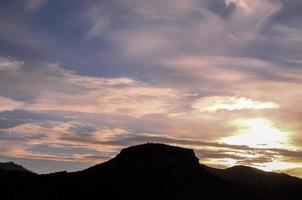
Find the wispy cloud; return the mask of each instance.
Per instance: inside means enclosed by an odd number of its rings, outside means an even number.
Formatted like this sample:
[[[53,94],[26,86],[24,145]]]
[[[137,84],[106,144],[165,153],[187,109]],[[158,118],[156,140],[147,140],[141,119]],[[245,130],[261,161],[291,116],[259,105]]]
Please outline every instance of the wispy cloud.
[[[29,11],[34,11],[38,9],[44,5],[47,1],[48,0],[25,0],[24,3],[25,3],[24,8]]]
[[[24,103],[16,101],[13,100],[8,98],[2,97],[0,97],[0,112],[15,110],[19,108],[19,109],[23,107],[24,105]]]
[[[141,116],[146,114],[165,113],[177,106],[176,105],[177,99],[181,96],[180,91],[171,88],[157,87],[125,77],[115,78],[102,78],[76,75],[73,71],[66,70],[56,65],[51,64],[45,66],[41,69],[37,69],[26,71],[26,67],[22,68],[22,62],[12,61],[2,59],[1,63],[3,67],[3,76],[11,81],[20,76],[24,79],[19,81],[19,85],[11,85],[7,83],[3,86],[10,93],[16,93],[11,96],[20,96],[16,92],[25,86],[25,90],[29,90],[36,95],[31,102],[26,104],[23,108],[24,110],[41,111],[48,111],[53,110],[93,113],[110,113],[123,114],[135,116]],[[25,84],[35,87],[33,88],[27,88]]]

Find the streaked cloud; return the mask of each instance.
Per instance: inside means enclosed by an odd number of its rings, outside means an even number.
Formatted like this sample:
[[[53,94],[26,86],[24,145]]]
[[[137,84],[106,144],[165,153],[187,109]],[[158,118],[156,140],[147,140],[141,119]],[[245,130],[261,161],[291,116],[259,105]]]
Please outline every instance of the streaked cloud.
[[[49,0],[24,0],[25,5],[24,7],[26,10],[33,11],[40,8],[41,7]]]
[[[23,65],[23,62],[22,61],[18,61],[14,59],[10,58],[6,58],[0,57],[0,70],[3,71],[14,71],[19,70],[19,67]]]
[[[225,96],[227,97],[219,96],[215,96],[211,97],[206,97],[199,99],[195,100],[195,101],[192,106],[193,108],[198,110],[202,112],[215,112],[221,110],[230,110],[228,111],[237,110],[241,110],[250,109],[254,110],[269,109],[275,109],[279,107],[280,106],[276,104],[271,102],[262,102],[256,101],[242,97],[233,97]]]
[[[24,103],[16,101],[13,100],[8,98],[2,97],[0,95],[0,112],[9,111],[10,111],[22,108],[24,105]]]
[[[42,67],[42,69],[34,69],[34,71],[26,71],[26,66],[22,67],[22,62],[18,61],[11,61],[7,59],[2,59],[1,66],[10,66],[5,68],[7,74],[6,78],[16,78],[22,75],[24,82],[17,85],[12,86],[8,84],[7,86],[10,92],[23,87],[25,83],[31,84],[37,89],[33,91],[37,97],[23,108],[24,110],[41,111],[55,110],[66,111],[94,113],[114,113],[131,115],[135,116],[139,116],[147,114],[164,113],[173,108],[173,101],[175,105],[180,95],[180,92],[171,88],[157,87],[125,77],[113,78],[101,78],[77,75],[72,71],[64,69],[55,64],[50,64]],[[43,80],[44,84],[34,85],[35,80],[39,82]]]

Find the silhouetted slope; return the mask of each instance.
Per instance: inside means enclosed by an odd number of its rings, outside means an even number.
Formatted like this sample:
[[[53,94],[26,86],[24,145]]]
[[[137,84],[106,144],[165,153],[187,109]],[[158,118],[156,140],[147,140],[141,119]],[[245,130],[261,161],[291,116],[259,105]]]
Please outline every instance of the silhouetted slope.
[[[7,185],[2,184],[1,189],[1,194],[7,199],[42,199],[46,200],[69,199],[156,199],[172,199],[170,200],[185,199],[220,200],[220,199],[245,200],[269,200],[282,199],[301,200],[300,192],[302,191],[301,180],[284,174],[268,173],[252,168],[241,166],[234,167],[223,170],[211,168],[204,165],[200,165],[198,159],[192,150],[183,148],[160,144],[144,144],[123,149],[116,157],[104,163],[96,165],[85,170],[72,173],[62,172],[45,175],[27,175],[30,173],[14,174],[12,177],[8,172],[0,171],[0,178],[7,181],[12,178],[16,181]],[[15,178],[19,176],[23,178]]]
[[[225,180],[254,194],[256,194],[260,197],[264,199],[302,199],[301,193],[302,191],[302,180],[298,178],[290,176],[286,174],[282,173],[281,174],[272,172],[268,172],[250,167],[244,166],[236,166],[225,169],[217,169],[204,166],[210,171],[214,173]]]
[[[1,163],[0,161],[0,170],[7,171],[16,171],[27,172],[31,172],[22,166],[17,164],[16,164],[13,162],[9,162]]]
[[[1,199],[16,199],[17,193],[19,193],[19,189],[24,186],[26,186],[27,182],[32,180],[37,175],[28,170],[22,166],[16,164],[12,162],[8,162],[6,163],[0,163],[0,191]]]

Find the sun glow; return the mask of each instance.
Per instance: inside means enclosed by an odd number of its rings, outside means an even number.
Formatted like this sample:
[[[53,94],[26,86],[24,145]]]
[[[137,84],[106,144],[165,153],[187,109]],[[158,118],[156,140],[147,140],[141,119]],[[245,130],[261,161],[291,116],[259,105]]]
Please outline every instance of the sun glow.
[[[288,133],[280,130],[276,127],[274,127],[273,123],[266,119],[256,118],[257,119],[240,120],[236,120],[234,123],[239,129],[235,135],[228,137],[222,139],[222,142],[230,144],[244,145],[256,148],[282,148],[287,147],[287,137]]]
[[[260,165],[256,165],[255,167],[256,167],[263,170],[267,171],[271,171],[282,172],[280,171],[296,168],[300,166],[298,164],[285,162],[279,161],[271,161],[273,162],[264,163]]]
[[[212,96],[210,97],[206,97],[199,99],[196,100],[192,106],[194,108],[202,112],[215,112],[221,110],[233,111],[234,110],[255,110],[270,109],[274,109],[279,108],[279,105],[275,103],[271,102],[262,102],[243,97],[223,96]]]

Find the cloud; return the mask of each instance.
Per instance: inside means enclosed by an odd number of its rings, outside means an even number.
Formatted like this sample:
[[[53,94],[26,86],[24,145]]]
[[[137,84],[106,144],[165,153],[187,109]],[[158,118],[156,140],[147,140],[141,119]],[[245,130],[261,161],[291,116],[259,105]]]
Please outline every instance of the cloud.
[[[236,110],[240,110],[251,109],[255,110],[266,109],[275,109],[279,107],[280,106],[276,104],[271,102],[260,102],[245,98],[246,97],[233,97],[225,96],[227,97],[219,96],[214,96],[210,97],[206,97],[199,99],[195,100],[195,101],[192,106],[193,108],[198,110],[202,112],[215,112],[221,110],[230,110],[228,111]]]
[[[45,111],[57,110],[64,111],[91,113],[108,113],[125,114],[131,116],[135,116],[139,117],[147,114],[166,113],[168,110],[173,109],[173,104],[175,104],[178,97],[176,92],[170,89],[158,88],[136,84],[137,85],[124,86],[120,88],[110,88],[110,87],[84,92],[85,95],[81,94],[71,94],[55,93],[57,92],[42,94],[37,100],[27,107],[28,110]]]
[[[107,158],[110,153],[110,147],[101,146],[100,144],[96,145],[92,142],[88,144],[83,141],[63,140],[64,137],[68,138],[68,135],[72,135],[76,138],[78,137],[83,139],[87,137],[91,139],[91,141],[96,140],[105,141],[111,138],[120,137],[124,131],[120,129],[110,129],[95,127],[97,130],[89,135],[81,135],[81,133],[70,131],[70,128],[80,123],[76,122],[52,122],[44,121],[46,122],[32,123],[25,123],[12,128],[1,129],[1,137],[0,144],[6,144],[6,150],[1,153],[2,156],[7,156],[21,158],[34,159],[57,160],[59,161],[96,162],[95,158],[98,154],[100,160],[102,154],[102,158]],[[43,142],[44,140],[48,142]]]
[[[54,110],[80,112],[95,113],[112,113],[125,114],[139,117],[146,114],[159,113],[164,113],[172,108],[180,95],[179,91],[169,88],[165,88],[155,87],[142,82],[136,81],[128,77],[112,78],[101,78],[78,75],[72,71],[64,69],[55,64],[51,64],[38,68],[26,68],[21,61],[12,61],[8,59],[0,60],[2,66],[12,66],[9,71],[5,71],[1,75],[3,81],[8,80],[1,86],[4,94],[18,98],[27,100],[27,95],[31,94],[32,100],[23,108],[24,110],[43,111]],[[16,80],[18,80],[14,85],[10,85]]]
[[[86,12],[85,17],[86,20],[91,26],[87,32],[86,34],[87,38],[90,38],[101,37],[110,25],[110,20],[106,14],[108,12],[102,6],[98,5],[90,5],[89,8],[89,12]]]
[[[253,1],[243,0],[225,0],[227,6],[234,4],[236,7],[230,18],[230,25],[241,29],[246,31],[249,30],[253,32],[251,33],[260,33],[264,27],[264,26],[267,22],[271,21],[271,18],[282,8],[282,4],[280,2],[276,1],[264,0],[265,1],[257,0]],[[249,34],[250,33],[246,32],[245,33],[249,35]]]
[[[167,67],[179,70],[180,71],[201,78],[206,78],[207,80],[226,83],[229,82],[242,82],[257,79],[259,82],[262,78],[263,81],[268,80],[284,82],[300,82],[302,77],[298,73],[302,70],[298,68],[292,68],[285,72],[282,64],[255,58],[240,57],[222,56],[194,56],[186,55],[175,59],[168,59],[162,60],[162,64]]]
[[[24,3],[25,3],[24,8],[26,10],[30,11],[34,11],[42,7],[47,1],[48,0],[25,0]]]
[[[70,111],[73,115],[80,119],[82,115],[90,114],[89,120],[100,115],[107,115],[125,127],[135,127],[134,123],[131,118],[141,119],[138,129],[144,130],[150,120],[147,116],[159,118],[153,121],[153,126],[165,127],[154,129],[158,132],[181,136],[200,137],[218,139],[234,133],[236,128],[226,123],[234,118],[239,118],[246,115],[255,116],[261,111],[261,115],[271,117],[263,112],[267,109],[287,107],[289,96],[295,95],[290,93],[283,98],[278,98],[268,102],[264,99],[271,99],[275,92],[287,87],[287,79],[283,78],[276,82],[272,81],[270,86],[267,81],[259,79],[258,84],[252,81],[264,71],[270,72],[274,66],[270,63],[252,59],[231,59],[218,57],[203,59],[189,57],[167,62],[166,65],[175,69],[183,71],[196,80],[204,79],[203,84],[209,84],[211,90],[211,83],[219,84],[224,87],[214,87],[216,94],[228,94],[224,96],[211,96],[201,97],[208,93],[196,89],[198,95],[187,96],[188,91],[181,88],[161,87],[126,77],[114,78],[106,78],[86,76],[77,74],[73,71],[64,69],[57,64],[48,64],[39,69],[31,68],[24,64],[10,71],[5,71],[7,77],[18,77],[22,75],[23,79],[13,85],[7,85],[10,92],[23,87],[25,83],[36,87],[35,94],[32,99],[23,101],[24,105],[19,108],[25,110],[38,113],[54,113],[58,111],[64,116],[68,116]],[[242,78],[235,79],[227,77],[225,72],[221,78],[216,77],[220,70],[233,72]],[[222,111],[214,117],[211,113],[200,115],[199,110]],[[299,74],[290,72],[281,76],[299,78]],[[250,66],[249,73],[239,68],[243,65]],[[239,111],[243,109],[244,113],[237,112],[230,114],[223,112],[228,110]],[[204,69],[214,70],[205,74],[198,71]],[[123,121],[117,120],[119,116],[124,116]],[[234,85],[233,80],[237,80],[240,84]],[[234,94],[228,91],[236,91],[235,96],[229,96]],[[263,93],[260,93],[258,87],[262,88]],[[23,88],[27,91],[33,88]],[[21,96],[24,93],[16,93]],[[251,111],[259,112],[252,114]],[[16,94],[12,93],[13,98]],[[87,129],[82,131],[87,132]]]
[[[22,108],[24,105],[24,103],[23,102],[15,101],[11,99],[3,97],[0,96],[0,112],[9,111],[11,111]]]
[[[127,19],[136,19],[129,22],[131,28],[126,27],[116,30],[107,30],[108,34],[103,36],[108,38],[120,52],[131,59],[142,60],[150,62],[166,57],[171,57],[176,58],[184,53],[190,53],[199,55],[224,54],[245,50],[256,41],[262,40],[263,31],[268,23],[272,23],[272,18],[281,8],[281,4],[276,1],[264,1],[258,0],[252,1],[231,1],[237,6],[233,9],[228,17],[222,18],[220,14],[208,9],[204,6],[211,3],[207,1],[190,1],[186,2],[164,1],[160,2],[160,7],[155,2],[139,1],[130,1],[131,3],[123,5],[127,10],[133,11],[121,16],[116,16],[118,19],[126,16]],[[111,24],[115,23],[116,18],[112,18]]]
[[[0,57],[0,71],[15,71],[19,69],[23,64],[23,62],[21,61],[15,60],[11,58],[12,59]]]

